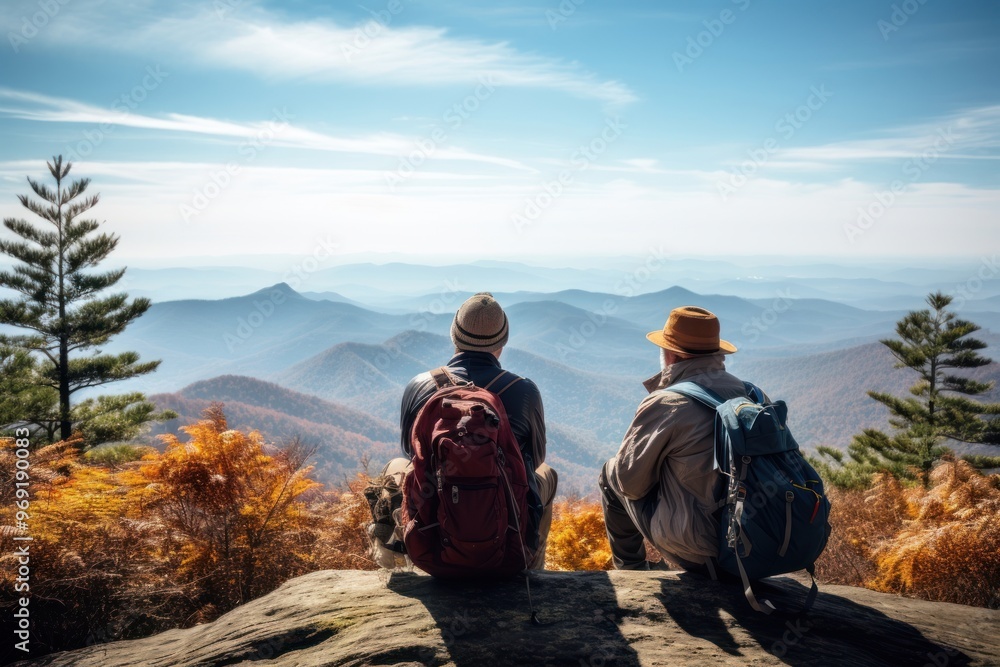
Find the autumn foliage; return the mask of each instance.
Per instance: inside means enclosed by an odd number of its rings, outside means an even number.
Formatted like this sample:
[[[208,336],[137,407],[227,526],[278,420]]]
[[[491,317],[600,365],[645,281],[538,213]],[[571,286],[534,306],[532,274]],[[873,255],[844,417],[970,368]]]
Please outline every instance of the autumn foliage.
[[[578,499],[568,499],[555,502],[553,506],[553,519],[548,539],[546,554],[546,568],[554,570],[612,570],[611,550],[606,535],[602,509],[599,503]]]
[[[325,513],[318,535],[320,547],[316,557],[317,569],[378,569],[369,554],[370,543],[365,529],[371,521],[371,510],[362,492],[371,480],[365,471],[358,473],[353,479],[347,480],[337,489],[326,492],[316,506],[316,511]]]
[[[833,493],[832,542],[816,566],[822,580],[852,585],[861,585],[881,591],[905,594],[926,599],[1000,608],[1000,475],[982,476],[964,461],[949,460],[935,467],[930,477],[931,488],[907,488],[891,475],[881,475],[872,488],[864,491],[844,491]]]
[[[203,602],[225,610],[274,589],[284,579],[309,571],[310,552],[316,539],[302,494],[321,486],[308,477],[311,468],[303,466],[307,454],[297,447],[267,452],[261,435],[257,432],[244,433],[228,429],[224,414],[217,406],[206,413],[207,419],[182,429],[191,439],[183,443],[174,435],[162,436],[167,448],[162,455],[151,457],[137,472],[145,483],[142,495],[146,509],[162,523],[165,536],[157,546],[160,555],[183,582],[203,582]]]
[[[168,568],[150,557],[157,530],[155,520],[143,517],[135,487],[121,469],[87,464],[74,439],[49,445],[31,453],[30,553],[32,614],[47,621],[36,624],[31,637],[35,646],[58,648],[84,645],[118,637],[140,636],[158,628],[162,610],[172,607],[174,615],[184,608],[184,593],[172,584]],[[0,448],[0,474],[4,481],[0,488],[13,490],[14,452],[10,442]],[[0,567],[0,599],[12,599],[14,567]],[[18,534],[8,510],[14,504],[3,497],[2,532],[6,535]]]
[[[46,619],[33,627],[33,654],[137,636],[208,621],[251,599],[270,592],[287,579],[319,568],[374,568],[364,552],[364,516],[358,503],[363,477],[345,484],[343,489],[324,490],[310,476],[307,450],[296,444],[280,448],[265,443],[259,433],[230,430],[220,407],[213,407],[202,421],[184,429],[187,440],[165,435],[162,454],[150,448],[122,448],[83,456],[75,440],[60,442],[31,452],[31,599],[33,617]],[[0,440],[0,534],[17,535],[12,513],[15,463],[13,443]],[[13,599],[16,567],[0,566],[0,610]]]
[[[289,578],[317,569],[374,569],[364,529],[371,516],[362,491],[370,480],[365,471],[329,490],[311,479],[307,450],[296,444],[279,448],[265,443],[259,433],[230,430],[219,407],[185,430],[186,439],[165,435],[163,451],[125,446],[83,454],[75,441],[60,442],[31,452],[31,592],[34,617],[47,619],[35,626],[32,637],[37,648],[66,649],[114,639],[131,638],[214,619],[239,604],[268,593]],[[930,599],[1000,608],[1000,475],[982,476],[965,462],[949,460],[933,469],[930,488],[906,487],[890,475],[882,475],[871,489],[860,491],[831,490],[833,535],[817,566],[821,580]],[[600,504],[583,498],[556,501],[545,567],[560,570],[599,570],[612,568]],[[12,443],[0,441],[0,532],[7,537],[18,533],[12,517],[15,459]],[[0,566],[0,610],[14,598],[14,566]],[[650,561],[660,557],[650,548]]]

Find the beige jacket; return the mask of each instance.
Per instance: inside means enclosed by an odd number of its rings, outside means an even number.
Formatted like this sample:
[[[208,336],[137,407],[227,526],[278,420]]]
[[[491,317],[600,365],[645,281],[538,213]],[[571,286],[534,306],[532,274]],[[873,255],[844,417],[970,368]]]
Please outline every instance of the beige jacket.
[[[693,381],[727,399],[746,395],[742,381],[726,371],[722,354],[679,361],[643,383],[650,394],[639,406],[620,448],[608,467],[609,482],[628,500],[641,500],[656,489],[656,500],[647,537],[659,548],[691,562],[704,562],[706,557],[718,555],[717,522],[712,516],[724,491],[721,476],[714,468],[714,412],[705,406],[679,394],[657,390],[684,381]]]

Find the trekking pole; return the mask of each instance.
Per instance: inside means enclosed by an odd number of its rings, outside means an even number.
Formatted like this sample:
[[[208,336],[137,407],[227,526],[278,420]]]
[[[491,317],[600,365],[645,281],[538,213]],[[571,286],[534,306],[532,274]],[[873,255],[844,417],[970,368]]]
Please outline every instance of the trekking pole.
[[[525,576],[526,586],[529,603],[530,615],[530,622],[535,625],[543,625],[539,619],[537,610],[533,606],[530,588],[530,576],[528,570],[525,570]]]
[[[529,563],[527,553],[520,526],[519,515],[516,508],[513,504],[513,493],[505,471],[503,467],[502,450],[500,450],[501,458],[500,472],[503,479],[508,490],[508,496],[514,518],[525,567],[524,573],[530,613],[530,623],[537,625],[543,625],[538,618],[537,612],[534,607],[530,587]]]
[[[522,551],[522,555],[525,563],[525,568],[524,573],[530,613],[530,623],[537,625],[543,625],[538,617],[537,611],[534,607],[530,587],[530,569],[528,566],[526,549],[520,532],[519,521],[515,512],[515,523],[517,527]]]

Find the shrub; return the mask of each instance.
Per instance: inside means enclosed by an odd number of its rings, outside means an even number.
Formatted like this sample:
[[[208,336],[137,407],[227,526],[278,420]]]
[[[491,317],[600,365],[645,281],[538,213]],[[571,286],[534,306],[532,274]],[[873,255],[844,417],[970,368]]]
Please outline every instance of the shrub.
[[[83,455],[87,462],[97,465],[118,466],[140,460],[145,456],[155,452],[153,448],[125,443],[105,444],[89,450]]]
[[[171,435],[162,436],[167,448],[162,455],[152,455],[139,472],[148,484],[144,501],[166,528],[160,556],[171,564],[183,582],[198,582],[207,619],[270,591],[289,578],[311,571],[315,540],[314,523],[301,496],[320,485],[308,476],[312,469],[304,464],[310,453],[296,444],[283,450],[266,446],[260,433],[230,430],[220,405],[207,409],[204,420],[182,429],[192,438],[186,443]]]
[[[928,599],[995,608],[1000,608],[1000,475],[984,476],[976,472],[967,462],[958,460],[936,466],[931,476],[932,487],[926,492],[921,489],[910,490],[907,506],[909,517],[902,530],[874,551],[879,573],[868,583],[876,590],[906,594]]]
[[[159,528],[154,522],[142,519],[137,487],[130,482],[123,471],[88,464],[80,454],[78,442],[70,440],[39,448],[31,456],[30,554],[31,562],[30,594],[33,615],[46,621],[35,625],[32,633],[33,653],[65,649],[113,639],[134,637],[177,626],[179,614],[190,607],[184,592],[171,584],[171,573],[154,555]],[[12,554],[0,559],[0,600],[14,600],[14,567],[8,567]],[[4,481],[14,476],[13,448],[6,444],[0,448],[0,475]],[[15,535],[21,532],[13,526],[12,502],[4,502],[0,510],[0,534]],[[2,485],[3,495],[15,485]]]
[[[555,501],[553,509],[553,520],[548,539],[546,554],[546,568],[556,570],[612,570],[612,560],[610,546],[607,539],[602,509],[599,503],[577,499]]]
[[[900,530],[907,515],[903,489],[898,479],[888,474],[877,475],[872,488],[843,490],[829,485],[826,491],[832,505],[830,520],[832,531],[826,549],[816,564],[817,576],[822,582],[855,586],[863,586],[876,575],[877,567],[874,557],[874,551]]]
[[[905,487],[893,475],[881,474],[871,489],[863,491],[830,490],[833,512],[831,516],[833,531],[829,545],[817,564],[817,574],[823,582],[870,587],[876,590],[935,600],[996,608],[1000,607],[1000,475],[982,476],[964,461],[948,460],[936,466],[930,476],[931,488]]]
[[[354,479],[345,481],[340,489],[324,492],[311,507],[312,511],[324,519],[317,542],[318,549],[316,563],[319,569],[353,569],[372,570],[378,567],[369,555],[369,540],[365,529],[371,521],[371,510],[362,492],[371,480],[366,472],[359,472]]]

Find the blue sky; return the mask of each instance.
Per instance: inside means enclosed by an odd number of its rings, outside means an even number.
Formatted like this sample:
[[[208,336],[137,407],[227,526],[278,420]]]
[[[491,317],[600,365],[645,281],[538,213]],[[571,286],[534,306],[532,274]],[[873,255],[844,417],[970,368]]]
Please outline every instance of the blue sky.
[[[392,253],[421,258],[454,254],[467,259],[642,255],[650,246],[687,256],[975,257],[996,250],[1000,188],[1000,8],[995,2],[929,0],[816,2],[598,2],[594,0],[505,4],[387,0],[346,3],[215,0],[198,2],[36,0],[3,3],[0,68],[0,214],[22,216],[15,195],[27,191],[25,176],[44,177],[43,160],[60,153],[74,159],[74,175],[90,177],[103,199],[94,214],[122,237],[119,253],[130,258],[269,253],[304,254],[332,237],[345,257],[363,253]]]

